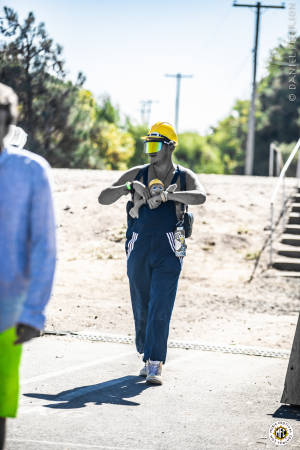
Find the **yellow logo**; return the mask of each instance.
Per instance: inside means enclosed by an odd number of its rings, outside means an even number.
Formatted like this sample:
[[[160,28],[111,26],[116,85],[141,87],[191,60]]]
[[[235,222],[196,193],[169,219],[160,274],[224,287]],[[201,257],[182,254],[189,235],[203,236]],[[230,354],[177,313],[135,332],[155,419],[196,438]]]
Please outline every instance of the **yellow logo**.
[[[287,421],[282,420],[280,421],[275,422],[270,426],[269,431],[269,437],[272,442],[276,445],[285,445],[292,440],[293,436],[293,430],[291,426]]]

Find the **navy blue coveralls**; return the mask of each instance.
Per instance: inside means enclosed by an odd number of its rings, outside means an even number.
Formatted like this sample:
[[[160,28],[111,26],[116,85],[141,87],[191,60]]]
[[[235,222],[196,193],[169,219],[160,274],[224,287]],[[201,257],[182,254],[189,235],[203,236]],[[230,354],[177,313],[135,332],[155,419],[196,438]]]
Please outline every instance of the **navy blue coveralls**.
[[[169,325],[176,295],[178,282],[184,258],[175,256],[174,233],[177,221],[175,201],[169,200],[153,210],[146,203],[139,208],[139,217],[135,219],[130,218],[126,234],[125,250],[127,255],[127,274],[129,279],[132,309],[134,317],[136,337],[135,342],[138,353],[144,353],[143,361],[145,362],[149,359],[165,362],[167,351],[167,343],[169,332]],[[139,171],[135,179],[139,179],[140,175],[143,174],[143,183],[148,186],[148,165]],[[183,173],[178,166],[170,184],[175,183],[179,174],[181,181]]]

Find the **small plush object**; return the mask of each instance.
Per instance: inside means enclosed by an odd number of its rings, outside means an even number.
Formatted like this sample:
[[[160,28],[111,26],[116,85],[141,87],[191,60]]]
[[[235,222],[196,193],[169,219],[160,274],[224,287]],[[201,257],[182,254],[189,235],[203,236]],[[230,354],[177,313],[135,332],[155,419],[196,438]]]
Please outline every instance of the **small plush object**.
[[[148,183],[148,187],[150,192],[151,197],[163,194],[165,199],[164,201],[167,201],[167,193],[169,192],[173,192],[177,189],[177,185],[176,183],[171,185],[165,190],[164,189],[164,184],[161,180],[157,179],[153,179]],[[131,217],[136,218],[140,217],[139,216],[139,209],[142,205],[146,203],[146,201],[142,198],[135,202],[134,206],[130,209],[129,213]]]

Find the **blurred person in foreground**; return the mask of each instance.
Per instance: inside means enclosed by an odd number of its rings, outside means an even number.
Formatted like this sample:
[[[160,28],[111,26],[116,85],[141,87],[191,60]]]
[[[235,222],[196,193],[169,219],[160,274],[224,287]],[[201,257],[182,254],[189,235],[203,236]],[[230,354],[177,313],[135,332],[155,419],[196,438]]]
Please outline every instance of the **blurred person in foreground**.
[[[127,274],[129,279],[131,300],[135,324],[135,343],[138,354],[144,353],[143,358],[145,365],[140,371],[140,375],[146,378],[147,383],[162,384],[162,366],[166,360],[169,326],[185,252],[181,247],[185,247],[184,235],[182,228],[184,209],[187,204],[203,204],[206,199],[206,192],[193,171],[173,163],[172,155],[178,140],[176,132],[168,122],[158,122],[151,127],[148,135],[143,137],[145,144],[145,152],[150,156],[150,164],[134,167],[125,172],[117,181],[100,193],[98,202],[105,205],[113,203],[123,195],[133,192],[133,202],[128,202],[127,207],[132,203],[140,209],[128,221],[125,246],[127,257]],[[154,195],[151,191],[153,186],[160,187]]]
[[[44,309],[50,297],[54,275],[56,258],[56,244],[54,211],[48,172],[50,167],[43,158],[26,150],[5,144],[5,138],[8,134],[10,126],[17,121],[17,96],[11,88],[0,83],[0,449],[4,449],[6,417],[15,418],[17,414],[19,391],[19,368],[23,343],[39,335],[45,323]]]

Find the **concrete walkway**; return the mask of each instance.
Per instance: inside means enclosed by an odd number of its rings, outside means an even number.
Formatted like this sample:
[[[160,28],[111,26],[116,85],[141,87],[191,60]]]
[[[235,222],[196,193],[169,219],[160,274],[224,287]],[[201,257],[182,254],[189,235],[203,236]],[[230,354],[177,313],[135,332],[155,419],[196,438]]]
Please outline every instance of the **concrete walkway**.
[[[144,378],[137,376],[142,365],[133,345],[83,341],[68,337],[44,336],[23,346],[22,377],[22,392],[18,419],[8,421],[7,450],[70,450],[74,449],[141,450],[197,450],[201,449],[232,450],[275,448],[268,436],[270,424],[280,419],[286,419],[293,428],[294,438],[286,447],[300,449],[300,411],[280,403],[288,359],[169,348],[166,363],[163,367],[163,386],[146,385]]]

